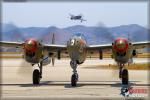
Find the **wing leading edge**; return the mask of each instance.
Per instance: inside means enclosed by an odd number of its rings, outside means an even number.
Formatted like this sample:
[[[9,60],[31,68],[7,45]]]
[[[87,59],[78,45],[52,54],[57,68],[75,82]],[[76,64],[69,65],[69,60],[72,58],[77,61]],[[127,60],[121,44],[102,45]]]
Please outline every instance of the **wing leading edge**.
[[[135,49],[140,49],[148,47],[150,47],[150,41],[145,41],[143,42],[133,42],[132,45],[133,45]]]
[[[11,47],[22,47],[24,43],[22,42],[12,42],[4,41],[0,41],[0,46]]]
[[[91,45],[87,46],[87,50],[90,51],[97,51],[101,49],[102,50],[108,50],[112,49],[112,44],[104,44],[102,45]],[[63,50],[67,51],[67,45],[63,45],[49,44],[44,44],[43,46],[45,47],[43,48],[49,51],[52,51]],[[0,41],[0,46],[13,47],[22,47],[24,43],[25,42],[14,42]],[[134,48],[136,49],[147,48],[145,47],[150,47],[150,41],[146,41],[144,42],[134,42],[132,43]]]

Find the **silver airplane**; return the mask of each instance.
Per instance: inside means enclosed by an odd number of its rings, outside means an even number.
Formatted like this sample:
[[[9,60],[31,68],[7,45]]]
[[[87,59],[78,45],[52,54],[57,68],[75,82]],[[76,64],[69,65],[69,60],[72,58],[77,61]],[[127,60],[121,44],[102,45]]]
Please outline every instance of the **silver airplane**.
[[[122,84],[128,84],[128,70],[124,68],[123,68],[125,63],[127,63],[129,59],[136,55],[136,49],[148,47],[150,45],[150,41],[136,42],[129,42],[127,39],[121,38],[116,39],[112,44],[94,45],[88,45],[84,37],[80,36],[74,36],[69,39],[66,44],[67,45],[58,45],[54,44],[54,37],[53,35],[52,44],[44,44],[39,41],[35,39],[29,39],[23,42],[15,42],[1,41],[0,44],[1,46],[12,47],[18,47],[23,49],[24,57],[25,61],[31,64],[32,65],[38,65],[39,69],[35,69],[33,72],[33,84],[39,84],[41,79],[42,79],[42,70],[43,66],[48,65],[51,61],[52,59],[52,64],[54,64],[54,57],[56,57],[59,59],[61,59],[61,54],[68,54],[70,59],[70,65],[73,70],[73,73],[71,77],[71,84],[72,86],[76,86],[79,77],[77,71],[77,66],[81,64],[86,60],[87,56],[88,55],[95,54],[99,55],[99,59],[102,59],[103,57],[103,50],[112,50],[113,57],[116,62],[118,63],[118,67],[120,70],[119,76],[122,78]]]

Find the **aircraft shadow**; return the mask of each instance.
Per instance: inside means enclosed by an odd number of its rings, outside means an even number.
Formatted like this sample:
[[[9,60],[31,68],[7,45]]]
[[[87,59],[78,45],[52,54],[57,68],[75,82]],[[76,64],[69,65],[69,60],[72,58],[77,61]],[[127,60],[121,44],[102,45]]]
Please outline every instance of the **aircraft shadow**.
[[[28,87],[32,87],[47,86],[53,86],[51,85],[58,86],[63,86],[63,84],[65,88],[75,88],[70,85],[70,81],[41,81],[39,85],[33,85],[32,83],[18,84],[12,83],[4,84],[6,83],[0,84],[0,86],[13,86]],[[79,84],[78,82],[76,87],[89,86],[95,86],[95,85],[99,86],[108,85],[112,87],[122,87],[122,85],[120,81],[79,81]],[[130,86],[150,86],[150,84],[137,84],[134,82],[141,82],[139,81],[130,81],[128,85],[128,86],[132,87]]]

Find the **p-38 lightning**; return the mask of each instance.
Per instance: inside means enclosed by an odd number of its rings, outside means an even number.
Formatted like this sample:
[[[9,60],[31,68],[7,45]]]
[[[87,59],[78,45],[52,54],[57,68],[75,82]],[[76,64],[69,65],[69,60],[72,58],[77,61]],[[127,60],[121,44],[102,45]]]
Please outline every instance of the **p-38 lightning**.
[[[71,84],[72,86],[76,86],[78,81],[79,76],[77,72],[77,66],[81,64],[86,60],[88,54],[89,55],[95,53],[96,53],[99,55],[99,59],[103,59],[103,50],[112,50],[112,54],[115,61],[117,62],[119,70],[119,78],[123,79],[122,80],[122,84],[128,84],[129,80],[128,75],[128,71],[125,67],[124,69],[124,64],[125,64],[137,54],[136,49],[139,49],[147,47],[150,45],[150,41],[139,42],[135,42],[131,43],[128,39],[124,38],[117,38],[113,43],[109,44],[92,45],[88,45],[85,39],[81,36],[73,36],[67,41],[66,45],[58,45],[54,44],[54,42],[51,44],[44,44],[39,41],[35,39],[29,39],[23,42],[11,42],[1,41],[0,44],[1,46],[12,47],[18,47],[23,49],[24,57],[25,61],[26,61],[32,65],[38,65],[39,69],[35,69],[33,72],[33,84],[40,84],[40,80],[42,79],[42,70],[43,66],[49,64],[51,60],[49,59],[54,59],[54,58],[57,54],[57,58],[60,59],[61,59],[61,54],[67,52],[70,58],[70,65],[73,70],[73,73],[71,77]],[[52,40],[53,42],[54,40],[54,35]]]

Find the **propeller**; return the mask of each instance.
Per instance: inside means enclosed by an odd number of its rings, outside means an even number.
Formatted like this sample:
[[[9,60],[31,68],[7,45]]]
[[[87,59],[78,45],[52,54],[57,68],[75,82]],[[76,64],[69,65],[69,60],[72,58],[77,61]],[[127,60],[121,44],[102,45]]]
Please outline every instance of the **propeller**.
[[[53,57],[51,58],[52,62],[52,66],[54,66],[55,62],[55,57]]]
[[[32,73],[32,68],[31,64],[28,63],[24,61],[23,57],[22,59],[19,59],[18,62],[20,64],[16,64],[18,65],[17,68],[18,66],[17,72],[19,75],[24,76],[31,75],[28,73]],[[10,32],[12,35],[12,41],[19,42],[25,42],[27,38],[20,29],[20,28],[13,24],[13,29],[10,30]],[[22,49],[17,48],[15,49],[19,49],[22,53],[23,52],[23,47]],[[24,54],[20,54],[22,55]]]
[[[19,69],[18,67],[17,73],[21,76],[28,76],[26,75],[31,76],[30,74],[32,74],[33,69],[34,69],[31,64],[27,62],[22,58],[20,62]],[[17,36],[16,34],[14,38],[15,38],[17,41],[19,37],[21,37],[19,41],[17,42],[21,41],[25,41],[23,42],[27,41],[27,37],[24,36],[21,32],[20,30],[20,32]],[[55,62],[55,56],[53,55],[50,57],[52,62],[52,66],[54,66]],[[55,40],[54,33],[51,35],[53,35],[52,38],[52,44],[56,43],[55,42]],[[36,37],[34,38],[42,43],[42,40],[41,42],[42,38],[43,37],[36,38]],[[24,52],[23,48],[22,47],[21,51]]]
[[[109,43],[113,43],[114,42],[116,38],[114,33],[110,32],[109,28],[102,22],[100,22],[97,24],[97,28],[94,30],[96,33],[96,37],[100,37],[102,39],[98,39],[100,40],[96,43],[104,43],[107,44],[104,42],[109,41]],[[111,62],[108,66],[112,69],[112,76],[116,76],[115,77],[117,76],[118,79],[119,67],[118,68],[114,68],[114,63],[116,66],[115,62]]]
[[[27,63],[23,58],[18,61],[20,65],[18,67],[17,73],[21,76],[23,76],[21,77],[27,76],[31,77],[33,69],[32,65],[29,63]]]
[[[109,42],[113,42],[115,39],[115,37],[113,33],[111,32],[110,31],[108,27],[106,27],[106,26],[103,22],[99,22],[97,25],[97,27],[95,31],[99,33],[96,34],[98,35],[104,39],[107,40],[109,40]],[[103,33],[103,34],[102,35],[102,33]],[[102,41],[101,40],[101,42],[102,42]]]

